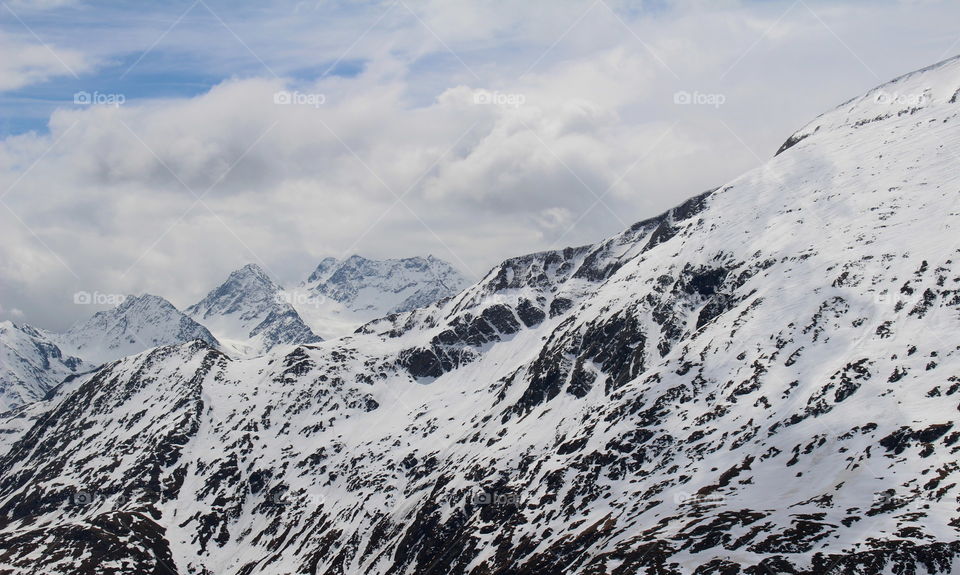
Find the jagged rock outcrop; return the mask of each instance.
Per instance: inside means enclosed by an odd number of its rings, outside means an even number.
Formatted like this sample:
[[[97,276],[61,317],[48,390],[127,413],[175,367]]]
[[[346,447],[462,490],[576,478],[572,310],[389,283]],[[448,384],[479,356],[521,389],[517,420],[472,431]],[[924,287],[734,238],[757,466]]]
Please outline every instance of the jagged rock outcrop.
[[[953,59],[877,89],[924,96],[920,107],[870,93],[818,118],[766,165],[598,245],[513,258],[453,298],[372,322],[352,336],[249,359],[232,359],[201,342],[165,347],[111,364],[35,407],[30,426],[0,420],[11,440],[0,462],[0,557],[13,573],[30,573],[38,556],[46,573],[97,563],[97,573],[149,572],[239,574],[455,573],[738,574],[949,573],[960,569],[957,394],[960,389],[960,250],[949,240],[960,227],[953,151],[960,145],[960,60]]]

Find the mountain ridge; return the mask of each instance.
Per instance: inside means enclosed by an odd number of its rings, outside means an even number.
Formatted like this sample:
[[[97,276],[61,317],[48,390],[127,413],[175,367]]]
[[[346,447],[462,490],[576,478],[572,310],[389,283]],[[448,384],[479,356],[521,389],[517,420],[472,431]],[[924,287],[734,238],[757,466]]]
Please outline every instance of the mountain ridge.
[[[48,392],[65,378],[81,370],[84,366],[83,361],[78,358],[65,355],[57,345],[42,332],[28,325],[18,325],[9,321],[0,322],[0,367],[0,412],[42,399]]]
[[[310,290],[344,304],[358,306],[357,311],[374,308],[376,313],[387,315],[411,310],[420,307],[417,302],[432,299],[433,290],[447,297],[463,287],[464,279],[454,268],[447,263],[431,255],[425,257],[417,256],[397,259],[373,260],[357,255],[353,255],[342,261],[326,257],[303,285]],[[386,310],[372,302],[358,301],[359,291],[373,287],[384,291],[392,290],[400,295],[399,302]],[[370,286],[370,280],[377,280],[374,285]],[[413,292],[409,292],[410,288],[416,288]]]
[[[452,265],[432,255],[378,260],[352,255],[345,259],[325,258],[300,286],[292,292],[296,297],[298,311],[324,336],[330,338],[349,334],[375,319],[428,306],[439,300],[451,297],[466,287],[467,281]]]
[[[357,316],[337,302],[333,307],[321,301],[326,296],[285,289],[276,282],[258,265],[250,263],[230,273],[225,281],[207,293],[205,297],[182,312],[162,297],[149,294],[125,297],[115,308],[98,312],[61,333],[17,327],[0,334],[0,345],[9,350],[25,343],[11,339],[13,331],[33,342],[33,360],[12,352],[8,364],[17,364],[24,368],[0,374],[0,411],[42,398],[50,389],[75,370],[56,370],[49,360],[62,353],[77,356],[69,361],[84,359],[91,367],[157,346],[185,342],[197,338],[213,343],[238,356],[262,355],[277,346],[317,343],[324,339],[312,331],[315,327],[331,337],[338,337],[351,333],[372,316],[386,315],[390,309],[370,306]],[[366,266],[376,272],[379,265],[388,271],[382,276],[372,273],[333,283],[356,295],[360,290],[376,291],[390,285],[391,266],[453,270],[449,265],[433,256],[377,261],[353,255],[348,261]],[[398,291],[406,290],[404,307],[433,304],[434,298],[446,297],[452,290],[440,281],[442,290],[431,288],[423,278],[414,277]],[[325,265],[342,267],[344,263],[334,258],[325,258],[310,277],[316,281]],[[50,346],[49,353],[35,351]],[[303,316],[310,318],[312,325],[307,325]]]
[[[109,362],[159,345],[184,342],[199,338],[217,346],[217,340],[206,328],[189,318],[164,298],[149,293],[136,296],[128,296],[114,308],[96,313],[89,319],[74,325],[62,334],[47,334],[66,352],[81,357],[94,364]]]
[[[184,312],[197,321],[211,328],[214,333],[233,350],[242,353],[263,353],[278,345],[293,345],[303,343],[315,343],[322,340],[304,322],[292,305],[284,300],[285,291],[260,266],[250,263],[231,273],[223,283],[209,292],[203,299],[187,308]]]
[[[78,562],[111,573],[164,569],[177,573],[543,573],[708,575],[903,573],[959,570],[956,402],[960,349],[948,338],[960,328],[960,250],[942,240],[957,236],[959,180],[949,150],[960,145],[960,105],[950,99],[960,88],[960,65],[955,59],[897,85],[928,96],[925,106],[875,102],[856,109],[851,122],[827,122],[755,170],[598,244],[510,258],[455,297],[369,323],[353,335],[248,359],[231,358],[200,341],[130,356],[88,377],[15,438],[0,464],[0,558],[15,572],[66,572]],[[112,453],[113,462],[92,461],[89,453]],[[106,544],[123,532],[123,546]]]

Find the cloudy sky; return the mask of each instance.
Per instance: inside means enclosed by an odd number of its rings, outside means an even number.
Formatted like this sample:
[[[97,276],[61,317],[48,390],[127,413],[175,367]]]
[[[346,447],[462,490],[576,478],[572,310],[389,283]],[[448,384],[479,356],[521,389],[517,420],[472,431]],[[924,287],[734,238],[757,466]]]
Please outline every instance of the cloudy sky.
[[[960,53],[960,2],[949,0],[780,1],[618,0],[313,0],[288,2],[0,0],[0,318],[61,330],[98,308],[73,304],[74,293],[158,293],[184,308],[244,263],[257,262],[283,283],[298,283],[325,256],[397,257],[433,253],[476,279],[505,256],[596,241],[764,162],[792,132],[822,112],[888,79]]]

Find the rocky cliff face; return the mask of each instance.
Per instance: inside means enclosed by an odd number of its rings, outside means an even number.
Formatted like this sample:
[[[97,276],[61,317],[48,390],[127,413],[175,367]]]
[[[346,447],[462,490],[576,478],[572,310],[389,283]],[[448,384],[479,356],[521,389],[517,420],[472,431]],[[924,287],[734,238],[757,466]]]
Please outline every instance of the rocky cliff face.
[[[318,343],[322,339],[312,332],[288,300],[287,293],[258,266],[250,264],[230,274],[224,283],[206,295],[204,299],[185,310],[190,317],[208,327],[224,345],[243,354],[261,354],[280,344]]]
[[[354,255],[342,261],[331,258],[325,259],[304,283],[306,288],[318,295],[339,302],[354,312],[364,312],[378,317],[396,313],[400,313],[427,306],[455,294],[468,285],[467,281],[459,272],[447,263],[432,256],[389,260],[372,260]]]
[[[290,291],[297,309],[316,332],[329,339],[351,334],[364,324],[378,318],[426,307],[456,294],[468,285],[467,281],[452,265],[432,256],[382,260],[374,260],[355,255],[344,260],[325,258],[308,278],[297,288]]]
[[[948,573],[960,568],[956,418],[960,385],[960,284],[956,153],[960,140],[960,60],[952,60],[895,81],[822,116],[790,138],[776,157],[752,172],[600,244],[510,259],[452,299],[369,323],[353,336],[244,360],[232,359],[202,341],[163,348],[124,359],[78,381],[73,389],[35,406],[30,426],[0,420],[11,441],[0,461],[0,562],[13,573],[417,573],[750,574]],[[877,98],[879,91],[923,98]]]
[[[78,358],[65,355],[57,345],[44,333],[27,325],[18,325],[8,322],[0,322],[0,413],[41,399],[65,378],[83,369],[83,362]]]

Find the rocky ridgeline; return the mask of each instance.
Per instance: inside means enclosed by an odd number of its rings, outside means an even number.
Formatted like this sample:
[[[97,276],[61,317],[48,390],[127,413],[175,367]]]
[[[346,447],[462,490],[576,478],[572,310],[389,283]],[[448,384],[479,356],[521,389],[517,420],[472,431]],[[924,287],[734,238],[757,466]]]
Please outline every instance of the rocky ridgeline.
[[[0,467],[0,562],[12,573],[407,573],[760,574],[949,573],[960,568],[956,413],[960,404],[960,272],[955,238],[960,225],[954,152],[960,143],[960,59],[897,79],[822,116],[790,138],[779,154],[756,170],[600,244],[514,258],[450,299],[373,321],[351,336],[238,360],[201,341],[160,348],[112,363],[0,422],[7,436]],[[877,98],[880,93],[923,94],[914,106],[904,98]]]

